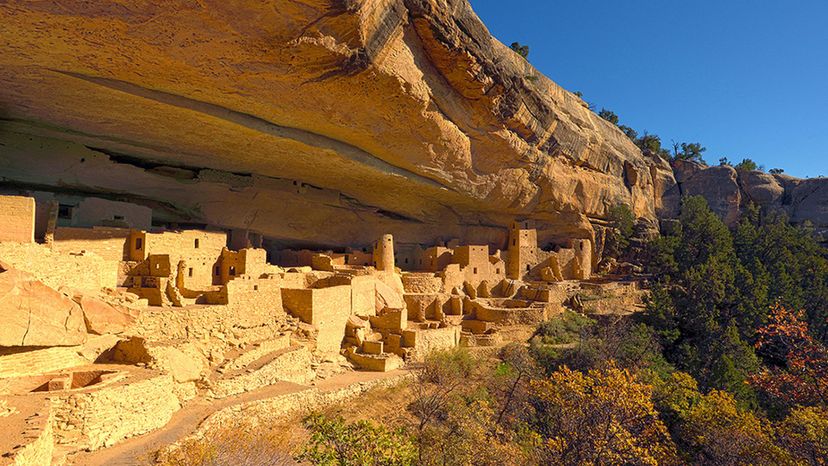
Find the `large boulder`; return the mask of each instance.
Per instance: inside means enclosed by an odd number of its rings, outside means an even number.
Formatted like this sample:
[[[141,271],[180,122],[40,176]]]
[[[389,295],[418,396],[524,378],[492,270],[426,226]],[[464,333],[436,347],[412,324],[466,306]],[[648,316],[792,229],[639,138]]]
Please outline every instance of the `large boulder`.
[[[780,212],[786,214],[792,222],[799,224],[810,223],[815,227],[818,233],[828,234],[828,178],[801,179],[782,174],[771,174],[756,170],[737,170],[729,166],[707,166],[696,162],[684,161],[673,161],[673,167],[677,184],[665,194],[662,204],[672,206],[661,213],[666,217],[672,217],[678,215],[680,198],[684,196],[699,195],[703,196],[714,211],[719,214],[731,227],[737,221],[746,206],[753,204],[766,212]]]
[[[45,285],[24,272],[9,267],[0,263],[0,346],[69,346],[80,345],[86,341],[87,334],[82,311],[79,305],[67,296]]]
[[[386,309],[393,309],[397,310],[401,309],[405,309],[406,305],[402,294],[382,281],[378,280],[375,283],[375,292],[376,296],[375,303],[376,312],[379,313]]]
[[[701,167],[696,164],[689,163],[676,167],[677,178],[682,180],[678,185],[682,196],[701,196],[705,198],[713,211],[720,215],[727,225],[735,225],[740,218],[742,201],[742,192],[738,182],[737,171],[732,167],[726,166]],[[679,169],[679,167],[687,167],[687,169]]]
[[[795,183],[787,183],[790,188],[788,193],[789,199],[786,208],[792,220],[797,223],[810,222],[820,229],[824,229],[828,227],[828,179],[824,178],[814,178],[816,179],[799,180]]]
[[[97,298],[81,294],[74,294],[73,299],[82,309],[87,331],[91,333],[99,335],[110,334],[119,334],[125,331],[135,320],[133,316],[124,308],[111,305]]]

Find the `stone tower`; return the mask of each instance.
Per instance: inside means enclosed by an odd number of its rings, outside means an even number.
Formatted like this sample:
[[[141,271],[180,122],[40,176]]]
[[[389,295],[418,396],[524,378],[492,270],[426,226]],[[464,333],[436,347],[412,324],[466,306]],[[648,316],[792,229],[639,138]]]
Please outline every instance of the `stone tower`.
[[[592,274],[592,244],[590,240],[584,239],[571,240],[571,247],[574,251],[576,259],[576,265],[573,271],[574,278],[581,280],[588,280]]]
[[[393,272],[395,269],[395,260],[393,240],[393,236],[390,234],[384,234],[375,244],[373,254],[373,259],[377,270]]]
[[[509,242],[507,248],[508,252],[506,270],[508,279],[520,279],[534,267],[538,262],[538,256],[537,233],[534,223],[530,221],[516,222],[511,223],[509,230]]]

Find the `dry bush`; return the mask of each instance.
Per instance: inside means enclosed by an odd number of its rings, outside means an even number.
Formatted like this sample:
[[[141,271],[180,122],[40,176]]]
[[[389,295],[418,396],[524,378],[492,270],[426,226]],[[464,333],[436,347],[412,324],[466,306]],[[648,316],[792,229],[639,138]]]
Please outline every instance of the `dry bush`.
[[[293,453],[301,442],[304,433],[295,421],[279,426],[255,426],[248,422],[243,421],[233,425],[224,427],[199,438],[188,438],[174,448],[158,453],[157,464],[161,466],[284,466],[300,464],[293,459]]]

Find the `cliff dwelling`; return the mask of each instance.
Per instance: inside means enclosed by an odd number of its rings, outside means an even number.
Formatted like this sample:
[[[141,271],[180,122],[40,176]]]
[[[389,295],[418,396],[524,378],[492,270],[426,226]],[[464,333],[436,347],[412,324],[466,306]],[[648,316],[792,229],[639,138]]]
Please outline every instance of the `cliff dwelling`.
[[[787,238],[828,238],[828,185],[823,178],[799,179],[780,172],[704,165],[698,142],[670,154],[658,137],[619,124],[618,115],[604,109],[600,116],[584,98],[546,78],[528,59],[528,45],[506,46],[493,37],[466,0],[254,1],[42,1],[0,1],[0,410],[0,466],[139,464],[138,454],[175,449],[212,428],[227,429],[233,419],[250,418],[262,426],[328,406],[369,418],[379,412],[351,402],[382,388],[402,417],[412,413],[397,387],[410,387],[431,355],[455,352],[494,362],[506,347],[528,352],[539,339],[550,354],[593,341],[577,332],[637,317],[661,278],[644,263],[654,238],[681,231],[682,202],[697,196],[713,213],[700,224],[724,223],[715,232],[730,265],[740,245],[726,231],[746,220],[788,215],[778,226]],[[756,302],[771,297],[773,268],[758,264]],[[565,319],[564,330],[579,340],[558,341],[540,331]],[[464,410],[458,425],[495,406]],[[731,336],[757,328],[722,322]],[[685,348],[657,355],[674,365]],[[558,437],[537,435],[538,444],[561,446]],[[505,437],[493,429],[475,448]],[[828,274],[828,267],[809,262],[800,268]],[[805,225],[810,230],[799,237],[782,228]],[[752,334],[741,347],[754,359]],[[710,295],[727,294],[739,284],[729,283]],[[633,386],[630,374],[621,374],[622,389]],[[692,271],[705,280],[710,269],[700,267]],[[813,286],[827,302],[828,287]],[[510,422],[505,405],[496,417]]]
[[[594,262],[591,239],[575,239],[547,250],[538,246],[536,225],[529,221],[512,222],[502,228],[508,239],[498,250],[487,244],[463,244],[453,239],[437,245],[400,244],[388,233],[361,247],[346,247],[340,250],[264,249],[261,234],[217,228],[190,229],[149,226],[147,218],[129,214],[145,211],[139,206],[88,197],[78,199],[72,219],[81,218],[82,206],[95,206],[97,224],[64,222],[62,204],[46,196],[34,197],[0,195],[4,228],[0,240],[0,289],[6,290],[0,303],[0,400],[11,409],[33,409],[49,421],[39,426],[40,433],[13,453],[22,459],[57,447],[66,452],[100,449],[164,426],[174,413],[196,399],[218,400],[236,397],[278,383],[313,384],[349,371],[391,373],[420,360],[432,351],[456,347],[480,348],[501,346],[515,328],[528,328],[561,312],[565,301],[590,280]],[[113,408],[118,410],[119,428],[108,424]],[[118,396],[118,406],[94,404]],[[117,216],[125,223],[114,224],[109,218]]]

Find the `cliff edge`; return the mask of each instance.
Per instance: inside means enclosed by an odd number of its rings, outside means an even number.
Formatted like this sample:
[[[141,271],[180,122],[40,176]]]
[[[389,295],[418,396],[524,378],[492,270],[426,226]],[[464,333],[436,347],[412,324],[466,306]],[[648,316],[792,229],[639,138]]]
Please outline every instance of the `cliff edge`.
[[[11,1],[0,4],[0,35],[5,43],[0,65],[0,179],[13,188],[68,192],[126,200],[153,207],[154,221],[202,224],[253,230],[278,241],[326,245],[358,245],[389,231],[402,241],[429,243],[452,238],[494,244],[505,242],[506,226],[516,216],[538,220],[542,241],[560,241],[574,237],[588,238],[613,204],[628,203],[638,216],[655,219],[663,207],[662,196],[676,184],[668,162],[644,156],[619,130],[587,109],[583,101],[543,76],[523,58],[493,38],[465,0],[272,1],[228,0],[173,1],[156,4],[133,0],[110,3],[53,0],[38,2]]]

